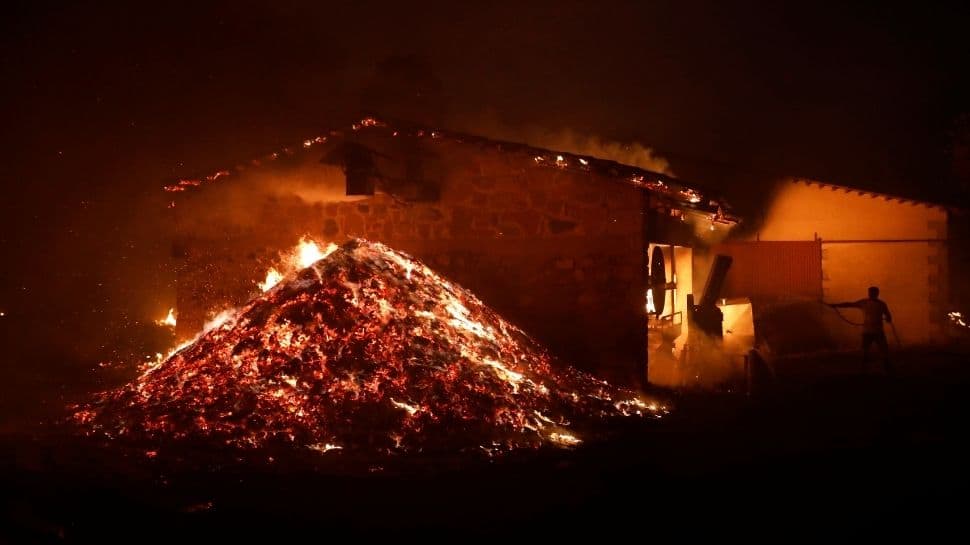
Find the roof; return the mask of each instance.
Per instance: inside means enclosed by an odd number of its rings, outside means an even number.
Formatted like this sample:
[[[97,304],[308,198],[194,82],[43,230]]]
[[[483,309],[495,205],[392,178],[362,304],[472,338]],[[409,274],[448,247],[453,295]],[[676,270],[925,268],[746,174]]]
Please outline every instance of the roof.
[[[187,192],[199,187],[232,177],[246,170],[272,163],[282,157],[291,156],[311,150],[330,141],[343,139],[352,134],[375,133],[397,138],[413,138],[433,141],[445,141],[476,146],[483,149],[491,149],[530,158],[537,168],[551,168],[568,171],[593,173],[644,189],[681,207],[710,214],[713,220],[731,223],[738,221],[727,202],[706,189],[663,174],[595,157],[539,148],[523,144],[501,141],[463,133],[430,128],[404,122],[392,122],[370,117],[366,117],[350,125],[349,130],[330,130],[323,135],[303,140],[299,145],[288,147],[242,164],[195,178],[181,178],[163,187],[166,191],[176,193]],[[171,201],[170,207],[175,207],[175,201]]]
[[[901,204],[921,205],[930,208],[935,208],[943,210],[954,210],[956,207],[933,202],[915,199],[889,194],[883,193],[847,186],[835,184],[804,178],[796,178],[798,177],[787,180],[790,182],[842,191],[850,193],[854,193],[873,198],[879,198],[889,201],[897,201]]]

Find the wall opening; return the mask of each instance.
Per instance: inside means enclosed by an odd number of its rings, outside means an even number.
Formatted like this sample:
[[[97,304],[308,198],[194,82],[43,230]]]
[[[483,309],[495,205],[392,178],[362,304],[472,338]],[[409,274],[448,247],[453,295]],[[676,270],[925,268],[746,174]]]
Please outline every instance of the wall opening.
[[[647,328],[648,383],[670,387],[678,383],[678,360],[686,342],[688,331],[687,308],[687,295],[693,291],[693,249],[688,247],[666,244],[649,243],[646,249],[649,267],[648,276],[650,280],[646,296]]]

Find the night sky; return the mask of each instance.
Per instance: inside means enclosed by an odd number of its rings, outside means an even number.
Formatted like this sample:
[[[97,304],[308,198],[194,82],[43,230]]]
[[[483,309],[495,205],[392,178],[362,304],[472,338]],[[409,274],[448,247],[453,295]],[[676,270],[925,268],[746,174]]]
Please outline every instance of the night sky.
[[[959,114],[970,111],[965,12],[949,5],[894,7],[885,3],[778,3],[678,2],[432,3],[253,3],[236,1],[198,6],[24,3],[4,9],[0,39],[3,149],[0,242],[4,264],[0,273],[0,328],[7,342],[38,352],[97,359],[124,343],[118,340],[174,301],[162,185],[173,178],[211,172],[341,124],[365,108],[442,127],[492,135],[564,130],[648,146],[670,162],[677,175],[720,190],[736,203],[744,203],[748,192],[776,175],[789,174],[951,203],[959,197],[947,154],[951,126]]]

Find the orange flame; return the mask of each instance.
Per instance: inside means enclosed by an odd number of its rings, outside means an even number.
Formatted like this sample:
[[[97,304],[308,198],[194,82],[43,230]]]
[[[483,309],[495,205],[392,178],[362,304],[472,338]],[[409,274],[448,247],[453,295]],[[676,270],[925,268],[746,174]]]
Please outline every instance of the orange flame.
[[[646,311],[649,313],[656,313],[656,309],[653,294],[652,289],[648,289],[646,293]]]
[[[283,278],[283,274],[276,270],[276,268],[270,268],[267,273],[264,281],[256,284],[262,292],[267,292],[280,282]]]
[[[156,324],[161,326],[174,327],[178,324],[174,313],[174,308],[170,308],[166,317],[155,321]]]
[[[335,243],[330,243],[321,251],[319,243],[307,237],[303,237],[298,244],[283,261],[282,265],[271,267],[267,272],[263,281],[256,283],[261,292],[267,292],[279,283],[288,275],[311,266],[318,261],[327,257],[339,247]]]

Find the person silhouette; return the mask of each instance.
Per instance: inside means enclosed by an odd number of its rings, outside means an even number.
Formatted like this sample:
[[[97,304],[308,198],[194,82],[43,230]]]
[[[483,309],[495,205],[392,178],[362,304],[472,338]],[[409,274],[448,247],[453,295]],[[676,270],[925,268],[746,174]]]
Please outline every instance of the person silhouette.
[[[892,323],[892,317],[887,304],[879,298],[880,291],[877,286],[868,287],[868,298],[852,302],[845,302],[828,305],[833,308],[856,308],[862,310],[864,318],[862,328],[863,367],[867,369],[869,349],[874,342],[882,355],[884,367],[887,372],[891,372],[888,344],[883,323],[883,317],[886,322]]]

